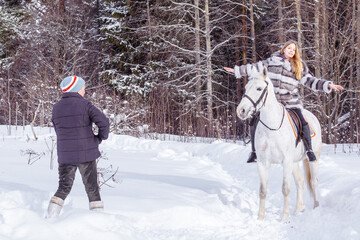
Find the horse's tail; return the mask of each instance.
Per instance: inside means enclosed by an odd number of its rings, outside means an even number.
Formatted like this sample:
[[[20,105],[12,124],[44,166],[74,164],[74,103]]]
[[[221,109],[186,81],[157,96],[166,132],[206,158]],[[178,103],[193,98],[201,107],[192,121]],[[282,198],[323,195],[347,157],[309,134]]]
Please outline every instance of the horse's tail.
[[[316,188],[315,190],[311,182],[314,182],[314,178],[313,180],[314,177],[316,182],[318,163],[319,163],[320,151],[316,151],[315,154],[317,159],[314,163],[313,161],[313,169],[310,168],[310,164],[308,159],[305,158],[303,161],[304,169],[305,169],[306,183],[311,194],[313,198],[314,197],[316,193],[315,194]],[[315,187],[317,187],[316,185]],[[316,176],[313,176],[314,175]]]

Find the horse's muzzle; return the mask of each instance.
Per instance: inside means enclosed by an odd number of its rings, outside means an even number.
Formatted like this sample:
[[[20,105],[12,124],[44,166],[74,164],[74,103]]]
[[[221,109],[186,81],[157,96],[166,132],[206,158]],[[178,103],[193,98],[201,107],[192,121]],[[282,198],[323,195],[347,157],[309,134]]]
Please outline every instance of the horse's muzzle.
[[[251,108],[246,109],[246,108],[240,106],[240,104],[237,108],[237,115],[241,120],[245,120],[252,116],[253,110],[251,110]]]

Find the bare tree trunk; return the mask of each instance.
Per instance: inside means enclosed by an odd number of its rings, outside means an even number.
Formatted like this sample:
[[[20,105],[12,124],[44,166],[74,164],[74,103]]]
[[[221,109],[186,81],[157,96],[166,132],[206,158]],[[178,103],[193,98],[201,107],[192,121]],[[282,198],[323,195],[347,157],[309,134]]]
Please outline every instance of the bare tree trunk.
[[[243,61],[242,64],[247,64],[247,46],[246,42],[247,38],[246,39],[247,33],[247,10],[245,6],[243,6],[242,11],[242,36],[243,34],[242,41],[242,57]],[[244,77],[243,80],[243,84],[242,89],[245,89],[245,86],[247,82],[247,77]]]
[[[17,101],[16,103],[16,107],[15,110],[16,108],[15,113],[15,128],[17,131],[18,119],[19,105]]]
[[[11,71],[9,69],[8,71],[8,87],[7,91],[8,99],[7,97],[8,103],[8,134],[10,137],[11,133],[11,123],[12,125],[11,118],[12,112],[11,107],[10,90],[10,83],[11,81],[9,72]]]
[[[350,106],[349,115],[350,113],[349,122],[349,126],[350,134],[352,134],[348,137],[347,142],[352,143],[354,139],[354,135],[355,129],[354,123],[356,122],[356,120],[354,121],[354,109],[356,105],[355,106],[356,99],[354,103],[353,99],[355,99],[355,93],[350,93],[349,108]],[[355,30],[351,30],[351,49],[350,62],[350,78],[349,89],[354,89],[354,83],[353,85],[354,79],[353,77],[354,73],[354,69],[355,61],[354,57],[355,57],[353,53],[355,53],[355,41],[356,33],[355,35],[356,27]],[[353,0],[352,3],[353,3],[352,12],[352,19],[354,19],[356,24],[356,0]]]
[[[240,37],[236,37],[235,40],[235,49],[236,65],[240,66],[241,65],[240,48]],[[234,98],[234,102],[239,103],[240,99],[241,99],[242,93],[241,78],[237,78],[236,80],[237,82],[236,86],[237,86],[236,92],[236,96]],[[238,126],[240,128],[239,124],[235,124],[237,123],[236,106],[234,106],[233,109],[233,116],[235,116],[233,121],[234,131],[234,141],[236,141],[237,130]],[[240,31],[239,26],[240,24],[237,18],[235,21],[235,35],[240,35]]]
[[[64,14],[66,9],[65,6],[65,0],[59,0],[59,10],[61,14]]]
[[[327,13],[327,8],[326,10],[327,5],[326,0],[320,0],[321,4],[321,10],[322,22],[321,26],[323,26],[320,28],[321,32],[321,49],[322,60],[321,62],[325,63],[324,60],[328,61],[327,60],[327,51],[328,41],[327,36],[328,38],[328,32],[327,28],[328,24]],[[324,65],[320,68],[323,69]]]
[[[255,26],[254,17],[253,4],[253,0],[250,0],[250,12],[251,28],[251,32],[252,48],[252,61],[253,63],[256,62],[256,52],[255,35]]]
[[[36,122],[37,113],[40,109],[41,104],[40,102],[35,112],[34,117],[30,125],[31,125],[31,127],[34,137],[35,140],[39,139],[38,138],[35,132],[34,128],[35,120]]]
[[[29,107],[29,101],[27,101],[26,104],[26,118],[29,122],[30,117],[29,119],[30,112]]]
[[[316,2],[315,9],[315,45],[317,52],[315,57],[316,61],[315,66],[315,71],[316,77],[321,77],[322,70],[326,69],[327,53],[326,45],[327,43],[327,13],[326,9],[325,0],[320,0]],[[326,97],[320,95],[316,95],[317,101],[323,106],[320,111],[321,111],[323,118],[322,122],[326,124],[324,127],[327,131],[322,131],[323,138],[325,142],[329,143],[329,134],[331,131],[331,121],[327,116],[327,110],[328,106],[326,104]],[[320,47],[317,51],[317,45]],[[319,34],[319,37],[316,35]],[[318,31],[317,29],[318,26]]]
[[[204,128],[204,124],[202,114],[201,115],[202,109],[201,88],[201,71],[200,66],[201,62],[200,49],[200,23],[199,4],[199,0],[194,0],[195,9],[195,53],[196,75],[196,99],[197,103],[196,110],[196,120],[197,122],[196,127],[198,132],[202,137],[205,134],[203,130]]]
[[[149,34],[149,36],[152,36],[151,22],[150,7],[150,0],[147,0],[146,4],[147,6],[147,22]],[[152,59],[152,48],[150,45],[150,54],[148,55],[149,57],[149,61],[153,60]]]
[[[147,0],[146,4],[147,8],[147,23],[149,27],[151,27],[151,23],[150,8],[150,0]],[[151,31],[151,28],[148,29]]]
[[[278,0],[278,17],[279,27],[278,31],[279,29],[278,35],[279,33],[279,39],[280,43],[284,43],[285,41],[284,31],[283,20],[283,8],[282,3],[283,5],[283,0]]]
[[[206,56],[207,76],[207,105],[209,128],[209,136],[213,137],[213,111],[212,106],[213,104],[212,75],[211,48],[210,30],[209,9],[209,0],[205,0],[205,15],[206,47]]]
[[[359,91],[356,91],[355,96],[355,98],[357,102],[355,110],[355,114],[356,118],[355,120],[356,124],[357,136],[357,144],[359,144],[359,136],[358,138],[359,132],[359,121],[360,107],[359,100],[360,96]],[[357,42],[359,42],[360,40],[360,2],[359,0],[357,1],[357,5],[356,30]],[[360,49],[358,46],[356,49],[356,67],[357,65],[356,72],[356,78],[359,79],[360,77]],[[357,85],[355,90],[359,90],[359,85]]]
[[[325,0],[321,0],[322,19],[321,36],[321,56],[322,58],[320,62],[322,63],[321,69],[326,69],[327,65],[328,59],[327,47],[329,43],[328,40],[328,26],[327,5],[327,1]],[[331,119],[327,116],[329,106],[327,104],[327,99],[325,95],[322,99],[322,106],[323,116],[326,116],[325,120],[327,131],[324,133],[326,133],[325,138],[325,142],[330,143],[332,143],[332,139],[330,138],[331,132]]]
[[[320,53],[320,12],[321,2],[319,1],[315,1],[315,32],[314,36],[315,40],[315,75],[318,79],[320,76]]]
[[[116,91],[114,88],[113,92],[113,96],[114,102],[113,107],[114,121],[113,125],[114,123],[114,128],[115,132],[114,130],[115,133],[119,133],[118,130],[117,115],[118,115],[117,111],[118,107],[117,109],[119,103],[118,103],[116,96]]]
[[[246,3],[246,1],[244,1],[244,5],[242,8],[242,49],[242,65],[247,64],[247,43],[246,38],[248,29],[247,26],[247,8],[245,7]],[[247,76],[245,76],[243,77],[242,86],[240,85],[241,90],[242,94],[238,96],[240,98],[245,91],[245,87],[247,83]],[[248,127],[249,126],[244,126],[244,131],[246,134],[246,127]]]
[[[240,42],[240,37],[236,37],[235,40],[235,49],[236,65],[240,66],[241,65]],[[242,91],[241,80],[239,77],[237,80],[237,100],[239,100],[242,95]],[[240,23],[236,20],[235,27],[235,34],[238,35],[240,34],[240,30],[239,27]]]
[[[40,126],[43,127],[45,122],[45,115],[44,104],[45,103],[41,102],[41,110],[39,119],[40,121]]]
[[[297,39],[299,50],[300,55],[302,56],[302,36],[301,19],[301,14],[300,10],[301,8],[301,4],[300,0],[296,0],[295,3],[296,3],[296,7],[297,23]]]

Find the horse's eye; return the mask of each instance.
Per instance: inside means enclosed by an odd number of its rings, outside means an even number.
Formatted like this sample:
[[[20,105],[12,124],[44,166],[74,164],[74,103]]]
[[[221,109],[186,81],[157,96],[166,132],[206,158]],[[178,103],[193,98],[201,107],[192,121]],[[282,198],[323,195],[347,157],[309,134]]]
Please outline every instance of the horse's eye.
[[[255,90],[260,91],[263,89],[259,87]]]

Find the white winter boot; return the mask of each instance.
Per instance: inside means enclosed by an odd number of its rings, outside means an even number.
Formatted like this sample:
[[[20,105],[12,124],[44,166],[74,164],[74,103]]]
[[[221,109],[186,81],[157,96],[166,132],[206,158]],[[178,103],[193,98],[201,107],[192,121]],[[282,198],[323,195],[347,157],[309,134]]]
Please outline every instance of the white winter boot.
[[[64,200],[58,197],[54,196],[53,196],[50,201],[47,212],[45,216],[45,218],[54,218],[59,216],[61,210],[64,203]]]
[[[93,202],[89,202],[89,209],[95,211],[102,211],[104,210],[104,206],[102,201],[91,201]]]

